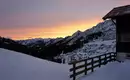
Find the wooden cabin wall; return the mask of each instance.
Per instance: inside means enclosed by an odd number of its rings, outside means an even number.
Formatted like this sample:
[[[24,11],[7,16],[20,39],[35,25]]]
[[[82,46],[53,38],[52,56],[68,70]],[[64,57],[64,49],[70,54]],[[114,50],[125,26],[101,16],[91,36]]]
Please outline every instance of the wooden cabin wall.
[[[130,44],[130,16],[121,16],[123,17],[119,17],[116,19],[117,31],[117,52],[130,52],[130,48],[129,50]]]

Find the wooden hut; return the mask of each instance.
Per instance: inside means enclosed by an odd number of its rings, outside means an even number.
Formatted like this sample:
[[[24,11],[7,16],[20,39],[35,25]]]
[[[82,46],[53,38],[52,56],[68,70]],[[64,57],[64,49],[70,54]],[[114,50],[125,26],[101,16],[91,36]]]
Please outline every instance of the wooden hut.
[[[127,6],[123,6],[117,7],[113,9],[107,14],[103,17],[104,20],[109,19],[111,19],[116,26],[116,39],[117,43],[116,50],[117,54],[119,52],[124,52],[128,54],[129,56],[130,50],[130,5],[125,5]]]

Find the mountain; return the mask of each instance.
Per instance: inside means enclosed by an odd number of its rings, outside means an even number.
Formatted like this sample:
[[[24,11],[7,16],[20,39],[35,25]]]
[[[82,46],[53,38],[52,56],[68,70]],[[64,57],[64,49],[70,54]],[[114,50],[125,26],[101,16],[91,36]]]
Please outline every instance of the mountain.
[[[51,60],[54,60],[55,55],[56,57],[60,55],[63,51],[64,54],[73,54],[74,52],[81,53],[82,53],[84,49],[81,49],[86,45],[90,45],[89,43],[92,43],[91,45],[96,44],[92,42],[100,41],[99,42],[103,41],[107,41],[110,40],[108,41],[115,40],[116,38],[116,28],[114,24],[111,20],[107,20],[103,22],[102,22],[91,28],[84,31],[83,32],[78,30],[78,31],[73,34],[72,36],[68,36],[64,38],[57,38],[53,39],[49,38],[47,39],[37,38],[33,39],[23,40],[15,41],[21,44],[26,46],[35,50],[37,50],[38,54],[39,54],[40,58]],[[100,45],[105,45],[106,42],[105,42],[102,44]],[[87,53],[89,50],[89,49],[87,49]],[[90,52],[92,53],[94,50],[91,52],[91,49]],[[93,47],[91,47],[91,48],[95,48]],[[87,48],[89,47],[84,47]],[[82,52],[79,52],[80,51]]]
[[[63,55],[63,53],[59,55],[56,56],[55,59],[64,59],[67,63],[72,61],[75,60],[79,60],[84,58],[88,58],[89,57],[98,55],[107,53],[111,52],[115,52],[116,50],[116,28],[114,24],[111,20],[106,20],[108,21],[102,22],[92,28],[87,30],[83,32],[79,32],[79,31],[75,34],[77,34],[75,39],[74,37],[69,43],[71,42],[72,45],[74,43],[76,39],[80,39],[80,41],[84,41],[84,42],[83,46],[70,52],[64,53]]]
[[[78,30],[79,31],[75,32],[72,36],[68,36],[64,38],[51,38],[45,39],[39,38],[23,40],[17,40],[15,41],[10,39],[2,38],[1,39],[2,47],[13,50],[20,52],[19,51],[30,55],[44,59],[50,60],[52,61],[56,61],[60,62],[58,58],[56,59],[55,57],[59,56],[61,53],[67,54],[65,55],[67,56],[76,52],[77,53],[85,53],[83,47],[88,49],[87,50],[86,52],[89,54],[88,52],[90,51],[91,53],[95,51],[96,50],[89,50],[89,48],[85,46],[88,45],[92,45],[94,44],[98,41],[100,42],[107,41],[115,40],[116,38],[116,28],[114,24],[111,20],[107,20],[103,22],[102,22],[91,28],[84,31],[83,32]],[[113,43],[109,42],[114,46],[114,42],[112,41]],[[106,42],[105,42],[101,45],[105,45]],[[91,44],[88,43],[94,43]],[[95,47],[90,47],[93,48]],[[62,59],[61,57],[60,59]]]
[[[43,42],[41,43],[45,43],[51,40],[52,39],[47,38],[49,39],[36,38],[32,39],[22,40],[17,40],[17,42],[19,42],[21,44],[25,45],[29,45],[34,43],[37,44]]]
[[[63,38],[53,38],[55,39],[51,38],[44,38],[46,39],[40,38],[34,38],[34,39],[20,40],[16,40],[17,42],[23,45],[35,46],[36,45],[40,44],[44,44],[45,46],[56,43],[57,42]]]
[[[37,57],[39,57],[39,55],[37,51],[36,50],[24,45],[22,45],[17,42],[13,40],[8,38],[0,37],[0,48],[3,48],[15,51],[24,53],[30,55]]]

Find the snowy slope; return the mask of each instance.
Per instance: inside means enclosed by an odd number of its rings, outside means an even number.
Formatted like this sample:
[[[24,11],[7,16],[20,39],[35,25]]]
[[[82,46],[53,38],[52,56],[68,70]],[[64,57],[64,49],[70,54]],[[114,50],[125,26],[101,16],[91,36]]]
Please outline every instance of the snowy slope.
[[[84,46],[78,49],[73,51],[74,52],[70,52],[65,54],[61,54],[55,57],[56,58],[65,59],[66,63],[68,63],[72,61],[77,60],[86,59],[86,58],[95,56],[108,53],[111,52],[116,52],[116,40],[107,40],[103,41],[99,40],[100,41],[97,40],[93,42],[91,42],[84,44]]]
[[[85,31],[84,32],[84,36],[94,33],[98,32],[100,32],[98,31],[103,32],[103,34],[100,38],[100,39],[105,40],[109,40],[116,39],[116,27],[114,23],[110,20],[105,20],[107,21],[102,22],[91,28]]]
[[[83,77],[79,80],[130,80],[130,60],[126,60],[124,63],[114,62],[108,64],[104,66],[103,66],[97,70],[93,73],[84,77]]]
[[[111,40],[116,39],[116,28],[114,24],[111,20],[107,20],[103,22],[102,22],[91,28],[86,30],[86,31],[83,32],[79,31],[75,32],[71,37],[68,38],[71,39],[68,44],[71,45],[72,44],[77,40],[82,37],[82,41],[86,39],[86,36],[90,35],[94,33],[101,32],[104,34],[100,35],[102,36],[97,39],[106,40]]]
[[[27,55],[12,51],[7,50],[0,48],[0,80],[69,80],[69,66],[64,64],[60,64],[44,60],[32,57]]]
[[[116,28],[114,24],[111,20],[107,20],[105,21],[100,23],[90,29],[87,30],[83,32],[79,31],[78,31],[71,36],[70,38],[72,38],[72,40],[70,40],[68,44],[70,45],[74,43],[77,39],[81,38],[80,42],[81,41],[82,41],[86,39],[87,40],[89,41],[88,42],[89,43],[86,43],[80,48],[71,52],[59,55],[58,54],[55,58],[65,59],[66,62],[70,62],[74,60],[78,60],[86,58],[93,56],[94,56],[107,53],[111,52],[115,52],[116,50]],[[100,36],[96,38],[92,37],[94,36],[89,36],[93,38],[91,41],[91,39],[89,40],[88,40],[89,38],[85,38],[88,36],[92,34],[96,33],[98,32],[102,32],[101,36]]]

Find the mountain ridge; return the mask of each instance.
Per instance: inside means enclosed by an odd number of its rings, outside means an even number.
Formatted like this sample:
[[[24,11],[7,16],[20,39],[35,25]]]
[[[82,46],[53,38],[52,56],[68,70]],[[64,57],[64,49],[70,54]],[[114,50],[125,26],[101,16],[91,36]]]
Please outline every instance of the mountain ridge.
[[[38,56],[35,57],[37,57],[50,60],[54,60],[54,57],[61,54],[63,51],[65,55],[66,54],[67,54],[72,52],[83,47],[86,44],[92,42],[99,41],[103,41],[112,40],[116,39],[116,28],[114,24],[111,20],[107,20],[103,22],[102,22],[91,28],[84,31],[79,31],[79,30],[73,34],[71,35],[73,36],[68,36],[64,38],[58,38],[54,39],[53,37],[53,39],[49,38],[45,39],[40,38],[24,40],[17,40],[14,42],[18,42],[16,43],[26,46],[28,48],[29,48],[33,49],[37,51]],[[33,56],[34,56],[34,54],[30,54]]]

